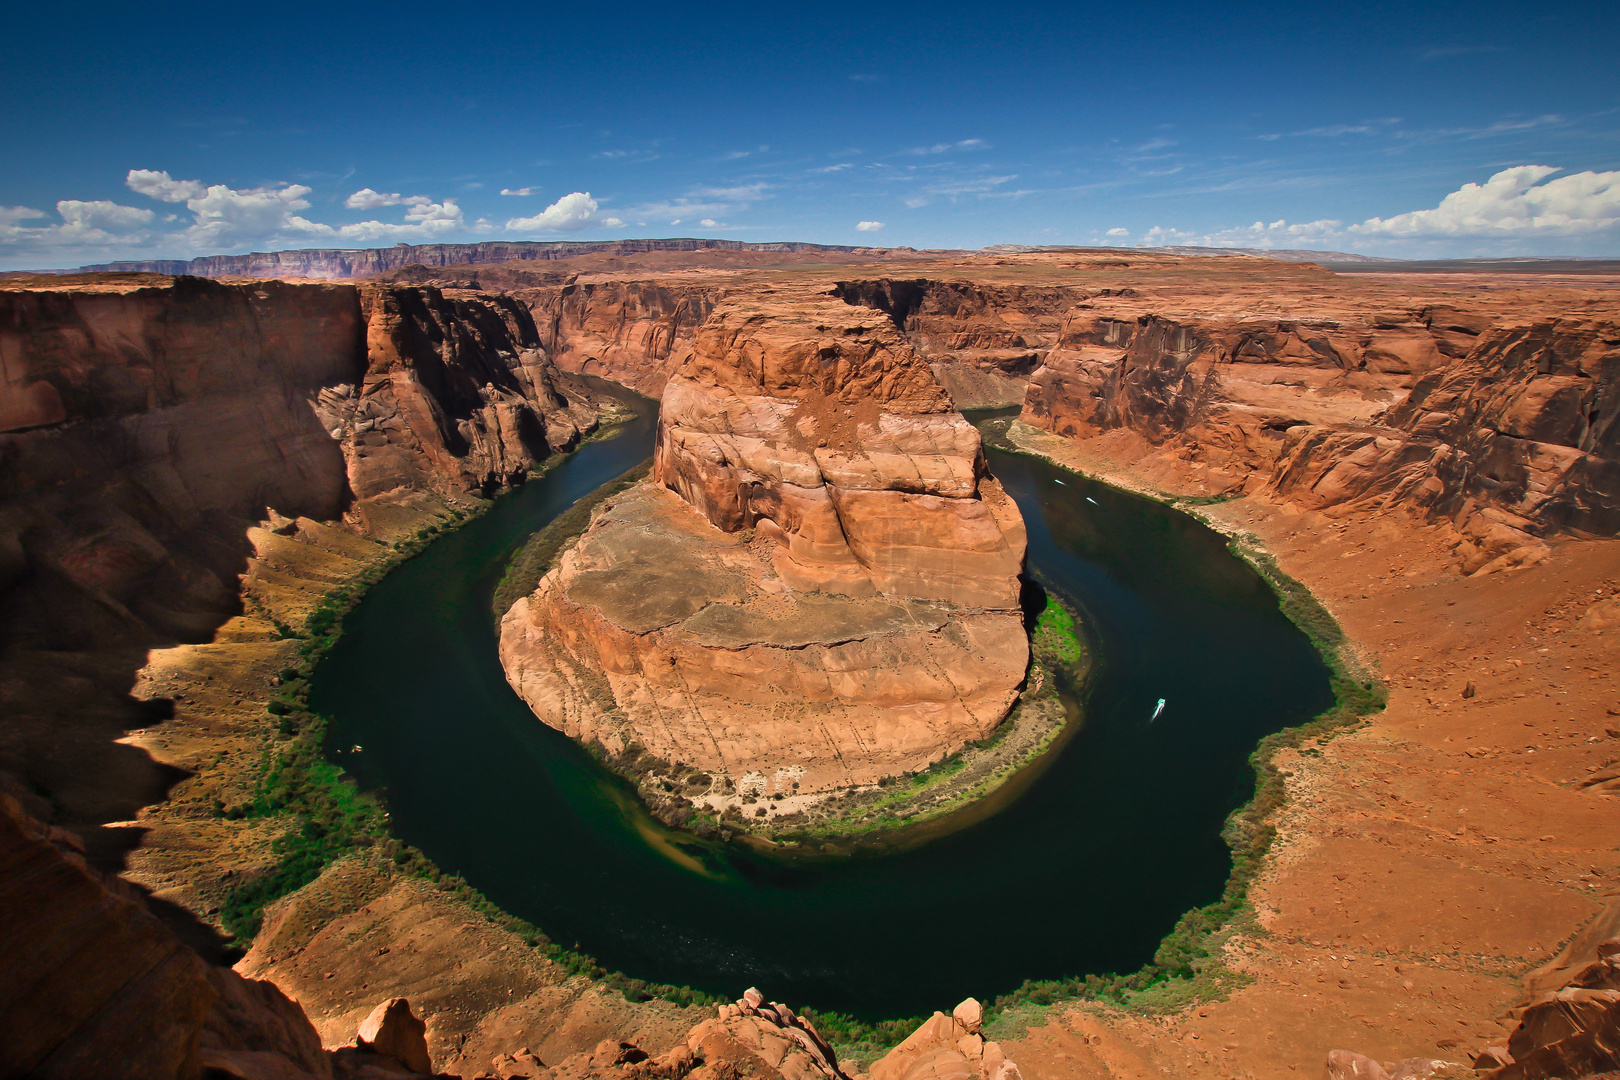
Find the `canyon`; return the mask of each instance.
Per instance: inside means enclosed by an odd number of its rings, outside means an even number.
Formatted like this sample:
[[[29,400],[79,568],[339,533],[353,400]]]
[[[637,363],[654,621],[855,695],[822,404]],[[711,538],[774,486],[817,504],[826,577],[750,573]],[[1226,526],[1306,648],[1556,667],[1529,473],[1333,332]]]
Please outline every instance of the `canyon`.
[[[1020,404],[1009,443],[1110,483],[1174,500],[1277,559],[1342,625],[1358,664],[1389,688],[1388,708],[1350,730],[1276,754],[1288,793],[1244,923],[1227,928],[1215,953],[1233,977],[1218,995],[1153,1008],[1084,1001],[1026,1004],[992,1054],[971,1015],[936,1018],[867,1071],[886,1080],[934,1075],[1053,1076],[1287,1075],[1321,1068],[1330,1050],[1468,1064],[1492,1045],[1539,1062],[1519,1010],[1571,982],[1620,926],[1614,783],[1620,708],[1612,683],[1620,487],[1618,281],[1511,274],[1336,274],[1307,263],[1065,251],[912,254],[903,270],[849,251],[834,264],[623,248],[537,265],[381,266],[389,279],[349,284],[103,275],[8,280],[0,290],[4,744],[0,751],[9,845],[115,914],[116,931],[56,916],[44,890],[9,889],[3,902],[40,920],[37,941],[143,955],[151,996],[87,995],[62,1048],[133,1037],[108,1019],[128,1005],[176,1019],[165,1075],[197,1075],[195,1053],[274,1053],[310,1075],[384,1003],[409,996],[426,1021],[425,1050],[441,1073],[518,1075],[543,1058],[563,1075],[687,1075],[722,1060],[800,1077],[841,1069],[810,1023],[756,994],[717,1010],[633,1001],[532,951],[516,933],[375,852],[357,851],[272,907],[240,970],[282,989],[245,991],[195,956],[224,960],[216,911],[229,877],[265,871],[277,820],[214,814],[250,796],[268,731],[263,705],[322,598],[425,528],[446,528],[613,416],[613,403],[576,374],[600,375],[666,400],[655,482],[617,499],[509,624],[593,637],[568,663],[582,673],[609,641],[623,645],[625,700],[659,695],[642,635],[701,672],[739,641],[689,613],[635,610],[640,600],[733,597],[751,649],[784,630],[843,640],[854,617],[867,641],[903,621],[908,641],[1012,623],[1019,538],[955,406]],[[1010,643],[982,673],[982,701],[921,741],[881,746],[857,778],[930,759],[1011,700],[1024,666]],[[674,587],[618,596],[599,572],[650,543],[646,583],[675,551],[694,561]],[[886,505],[973,508],[983,546],[957,525],[934,533]],[[835,594],[836,613],[782,615],[768,581]],[[582,702],[604,690],[529,679],[533,701]],[[280,1021],[207,1018],[248,992]],[[815,439],[780,421],[814,400]],[[625,621],[585,627],[580,597]],[[824,354],[848,381],[800,378]],[[773,779],[787,763],[772,751],[747,770]],[[884,562],[897,534],[918,558]]]
[[[885,316],[814,295],[723,302],[700,327],[691,359],[665,385],[652,478],[600,509],[588,533],[502,621],[501,654],[510,682],[545,722],[621,758],[630,746],[709,778],[692,800],[721,814],[747,795],[775,797],[758,811],[776,814],[813,797],[924,769],[994,731],[1014,703],[1030,657],[1019,600],[1025,531],[1018,509],[987,473],[978,435]]]

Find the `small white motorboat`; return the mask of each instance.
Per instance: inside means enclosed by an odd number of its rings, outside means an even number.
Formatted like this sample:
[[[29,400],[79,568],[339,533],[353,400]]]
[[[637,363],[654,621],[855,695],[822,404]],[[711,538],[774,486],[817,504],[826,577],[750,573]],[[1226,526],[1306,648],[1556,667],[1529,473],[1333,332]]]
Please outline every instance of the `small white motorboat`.
[[[1166,699],[1161,698],[1157,700],[1156,707],[1149,721],[1150,724],[1156,720],[1164,710],[1166,703]]]

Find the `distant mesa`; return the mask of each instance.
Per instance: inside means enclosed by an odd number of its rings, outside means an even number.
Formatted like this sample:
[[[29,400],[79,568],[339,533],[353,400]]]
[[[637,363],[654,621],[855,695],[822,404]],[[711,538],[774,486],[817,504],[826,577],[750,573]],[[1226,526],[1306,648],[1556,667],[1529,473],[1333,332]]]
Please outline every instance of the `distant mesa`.
[[[751,243],[717,239],[675,238],[545,242],[505,241],[464,244],[395,245],[387,248],[353,249],[313,249],[199,257],[191,260],[139,260],[86,265],[68,273],[120,272],[220,277],[309,278],[345,279],[374,276],[414,265],[437,267],[565,259],[596,254],[627,256],[655,252],[735,251],[740,252],[795,253],[811,252],[854,253],[879,249],[794,242]]]

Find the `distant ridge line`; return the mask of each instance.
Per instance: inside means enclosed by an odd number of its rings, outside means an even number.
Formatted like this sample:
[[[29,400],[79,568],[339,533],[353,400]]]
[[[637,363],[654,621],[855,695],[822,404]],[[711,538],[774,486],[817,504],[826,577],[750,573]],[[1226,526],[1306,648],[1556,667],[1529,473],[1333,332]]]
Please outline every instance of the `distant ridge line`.
[[[387,248],[351,249],[319,248],[274,252],[204,256],[188,260],[138,260],[86,265],[70,272],[89,273],[105,272],[146,273],[208,277],[267,277],[348,278],[372,276],[412,265],[442,267],[527,260],[548,261],[593,254],[632,255],[651,252],[717,250],[792,253],[820,251],[850,253],[876,249],[865,246],[847,246],[792,242],[754,243],[724,239],[673,238],[600,241],[499,241],[464,244],[395,245]]]

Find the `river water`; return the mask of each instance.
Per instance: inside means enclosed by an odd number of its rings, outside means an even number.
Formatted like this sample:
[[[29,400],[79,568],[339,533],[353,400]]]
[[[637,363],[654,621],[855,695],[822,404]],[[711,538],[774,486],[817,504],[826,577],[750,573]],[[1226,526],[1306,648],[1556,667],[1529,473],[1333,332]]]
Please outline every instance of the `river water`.
[[[981,823],[904,853],[795,866],[673,836],[650,820],[630,791],[565,737],[541,724],[509,688],[498,663],[490,597],[508,559],[526,537],[578,499],[650,454],[655,422],[649,412],[610,439],[596,441],[392,572],[347,618],[344,637],[315,674],[311,705],[332,718],[329,753],[365,787],[384,790],[396,834],[518,916],[632,977],[735,995],[756,984],[772,999],[875,1018],[925,1013],[973,995],[986,999],[1032,979],[1136,969],[1184,911],[1218,899],[1231,865],[1219,828],[1253,786],[1246,759],[1259,737],[1307,719],[1331,703],[1325,667],[1259,577],[1226,550],[1222,538],[1186,515],[1027,458],[990,451],[991,467],[1019,504],[1029,528],[1029,570],[1084,617],[1098,657],[1080,729],[1018,801]]]

